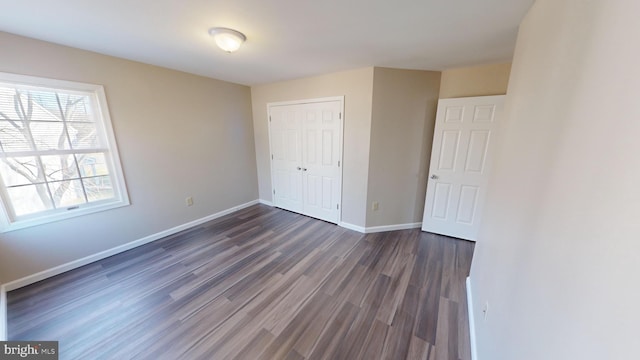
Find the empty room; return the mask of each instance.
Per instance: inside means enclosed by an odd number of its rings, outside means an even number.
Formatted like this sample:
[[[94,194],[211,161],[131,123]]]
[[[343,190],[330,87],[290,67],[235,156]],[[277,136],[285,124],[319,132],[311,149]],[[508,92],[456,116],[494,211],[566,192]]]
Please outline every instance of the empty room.
[[[160,1],[0,0],[0,359],[265,359],[588,360],[637,358],[636,338],[640,299],[637,277],[640,260],[640,164],[633,159],[640,151],[640,67],[637,18],[640,3],[631,0],[323,1]]]

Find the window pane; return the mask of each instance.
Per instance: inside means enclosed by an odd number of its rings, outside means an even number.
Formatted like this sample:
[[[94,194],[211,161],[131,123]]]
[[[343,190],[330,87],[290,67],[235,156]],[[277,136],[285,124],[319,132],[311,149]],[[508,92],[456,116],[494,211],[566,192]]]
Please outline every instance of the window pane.
[[[32,90],[26,91],[20,91],[21,95],[22,105],[25,109],[30,105],[32,108],[32,114],[30,120],[47,121],[62,121],[62,118],[60,114],[60,109],[56,95],[56,93],[52,91],[42,90]]]
[[[81,204],[86,202],[85,199],[81,183],[79,179],[74,179],[76,180],[62,181],[49,183],[49,187],[52,193],[55,204],[57,208],[71,206]]]
[[[15,158],[6,158],[0,159],[0,169],[5,187],[6,186],[25,185],[32,184],[36,182],[45,182],[41,174],[39,174],[36,159],[35,157],[17,157]]]
[[[110,177],[108,176],[102,176],[100,177],[88,178],[83,180],[89,202],[110,199],[114,197],[114,192]]]
[[[61,121],[59,107],[56,99],[55,92],[17,89],[4,86],[0,86],[0,111],[4,117],[14,120],[27,121],[25,120],[46,121]]]
[[[91,103],[89,97],[85,95],[65,94],[58,94],[64,111],[64,119],[67,121],[75,121],[90,122],[94,121],[91,109]]]
[[[73,149],[88,149],[100,147],[96,131],[96,125],[93,123],[82,123],[68,122],[68,129]]]
[[[80,172],[82,177],[86,177],[104,175],[109,175],[109,170],[106,161],[104,153],[91,153],[89,154],[81,154],[77,155],[78,162],[80,167]]]
[[[41,157],[46,176],[48,181],[52,181],[65,180],[79,177],[74,156],[71,154],[66,155],[61,155],[43,156]]]
[[[4,86],[0,86],[0,118],[8,118],[14,120],[18,120],[19,118],[15,111],[14,100],[15,102],[15,93],[16,95],[15,89]]]
[[[31,185],[9,188],[7,191],[17,217],[18,216],[31,214],[47,210],[52,208],[51,202],[45,184],[40,184],[38,185]]]
[[[69,144],[66,132],[64,132],[64,123],[60,122],[32,122],[30,126],[31,132],[35,143],[38,150],[53,150],[57,149],[61,150],[65,149],[69,149]]]
[[[0,152],[4,152],[27,151],[32,150],[27,137],[21,130],[23,129],[24,123],[20,121],[15,121],[11,122],[2,120],[3,118],[2,114],[0,114]]]

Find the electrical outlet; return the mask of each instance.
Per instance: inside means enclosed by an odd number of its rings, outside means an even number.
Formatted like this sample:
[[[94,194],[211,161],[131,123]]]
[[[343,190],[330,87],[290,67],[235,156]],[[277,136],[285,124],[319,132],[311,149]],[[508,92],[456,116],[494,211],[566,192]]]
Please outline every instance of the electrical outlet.
[[[193,197],[190,196],[185,199],[187,207],[188,206],[192,206],[193,204]]]
[[[488,300],[483,307],[482,311],[483,315],[483,320],[487,320],[489,308],[489,305]]]
[[[379,205],[378,201],[373,201],[372,204],[372,209],[373,211],[377,211],[379,209]]]

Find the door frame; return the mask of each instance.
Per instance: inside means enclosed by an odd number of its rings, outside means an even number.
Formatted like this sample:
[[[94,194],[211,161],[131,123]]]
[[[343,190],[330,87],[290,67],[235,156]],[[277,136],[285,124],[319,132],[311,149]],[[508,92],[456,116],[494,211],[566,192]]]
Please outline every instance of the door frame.
[[[339,101],[340,107],[339,142],[338,150],[339,152],[338,157],[340,164],[338,184],[339,198],[339,203],[338,216],[336,224],[341,224],[342,220],[343,202],[343,194],[342,190],[344,161],[343,160],[344,136],[344,126],[345,120],[344,101],[345,95],[337,96],[317,98],[272,102],[267,103],[267,123],[269,140],[270,174],[272,203],[275,207],[275,197],[274,199],[275,187],[273,161],[272,136],[271,131],[271,108],[280,106],[295,105]]]

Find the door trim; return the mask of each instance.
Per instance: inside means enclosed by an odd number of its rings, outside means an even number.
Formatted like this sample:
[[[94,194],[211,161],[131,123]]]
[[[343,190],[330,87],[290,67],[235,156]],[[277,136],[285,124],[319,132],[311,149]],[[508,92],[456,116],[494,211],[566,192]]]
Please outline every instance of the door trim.
[[[273,107],[293,105],[299,105],[317,103],[338,101],[341,114],[339,129],[340,127],[339,140],[339,152],[338,156],[340,164],[338,184],[339,190],[339,203],[338,216],[336,224],[342,224],[343,198],[343,177],[344,161],[343,157],[344,139],[344,125],[346,116],[344,102],[345,95],[337,96],[317,98],[272,102],[267,103],[267,122],[269,141],[270,178],[271,184],[271,204],[275,204],[274,194],[275,188],[273,165],[273,151],[272,146],[271,121],[270,114]]]
[[[341,101],[342,105],[342,109],[344,112],[344,96],[335,96],[331,97],[327,97],[317,98],[305,99],[286,101],[275,102],[271,102],[267,103],[267,110],[269,111],[270,108],[276,106],[297,105],[304,104],[337,101]],[[269,112],[266,113],[269,114]]]

